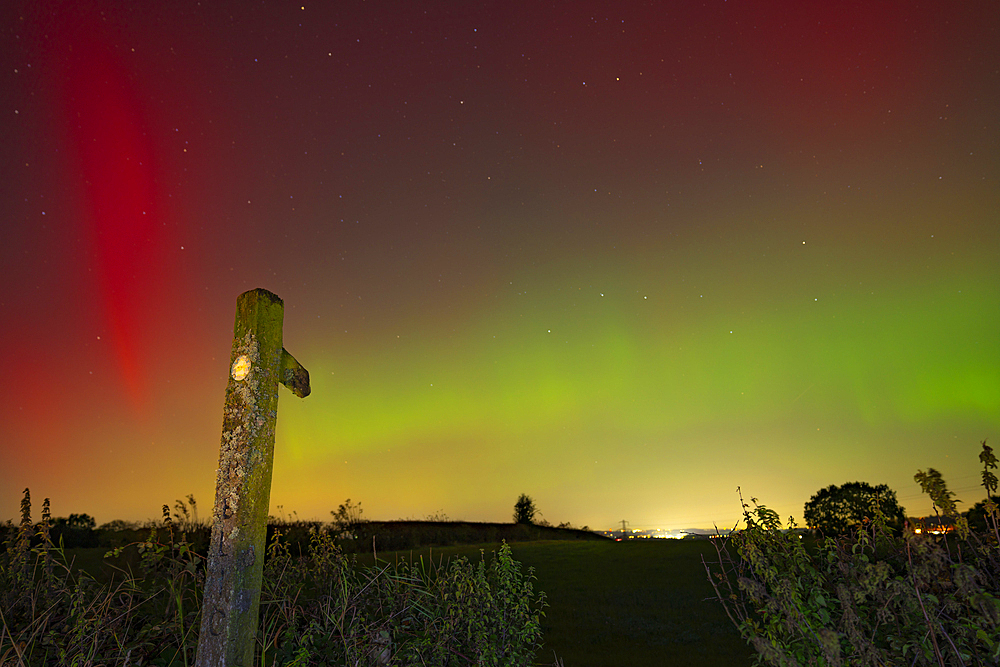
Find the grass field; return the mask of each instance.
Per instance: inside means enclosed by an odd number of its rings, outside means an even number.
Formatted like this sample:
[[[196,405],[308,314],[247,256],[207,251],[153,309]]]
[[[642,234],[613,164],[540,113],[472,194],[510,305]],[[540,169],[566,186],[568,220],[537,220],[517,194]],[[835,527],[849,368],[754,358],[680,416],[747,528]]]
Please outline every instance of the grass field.
[[[717,602],[706,599],[713,594],[701,562],[701,556],[713,557],[716,549],[707,541],[655,540],[609,541],[552,541],[513,543],[513,556],[525,567],[535,568],[535,588],[546,593],[548,605],[543,625],[546,646],[537,655],[538,664],[552,664],[556,654],[566,667],[668,666],[737,667],[751,664],[752,650],[743,642]],[[483,549],[488,562],[498,543],[377,553],[379,560],[418,559],[446,560],[463,555],[476,563]],[[109,565],[102,558],[106,548],[67,550],[77,567],[95,574]],[[359,556],[359,564],[372,565],[372,554]]]
[[[715,556],[715,548],[707,541],[655,540],[636,540],[620,542],[605,541],[581,542],[551,541],[512,544],[513,556],[525,567],[535,568],[536,588],[545,591],[549,605],[544,623],[545,647],[537,656],[538,662],[551,664],[554,650],[567,667],[669,666],[738,667],[751,664],[752,650],[743,642],[718,603],[707,599],[712,593],[701,562],[701,555]],[[499,545],[483,545],[380,554],[379,559],[464,556],[478,560],[482,548],[488,553]]]

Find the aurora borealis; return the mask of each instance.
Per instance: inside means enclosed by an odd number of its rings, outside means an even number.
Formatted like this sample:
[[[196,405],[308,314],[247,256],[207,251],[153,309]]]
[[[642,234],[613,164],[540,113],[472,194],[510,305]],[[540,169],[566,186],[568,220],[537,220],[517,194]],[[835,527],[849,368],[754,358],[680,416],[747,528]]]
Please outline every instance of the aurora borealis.
[[[421,518],[439,511],[457,520],[507,521],[519,493],[531,494],[546,520],[604,529],[625,518],[634,528],[728,527],[740,516],[736,487],[788,517],[822,487],[853,481],[889,484],[911,515],[930,511],[912,478],[917,469],[938,468],[967,507],[979,499],[978,442],[1000,437],[1000,10],[994,1],[922,6],[909,2],[502,3],[274,2],[178,3],[170,10],[97,0],[86,3],[14,2],[0,10],[0,89],[3,225],[0,337],[5,351],[0,421],[0,520],[17,517],[22,488],[51,499],[54,515],[87,512],[101,521],[158,517],[160,506],[193,492],[205,517],[211,507],[236,296],[259,286],[285,299],[284,345],[311,373],[313,394],[302,401],[281,388],[271,501],[274,512],[323,519],[347,497],[361,502],[368,519]]]

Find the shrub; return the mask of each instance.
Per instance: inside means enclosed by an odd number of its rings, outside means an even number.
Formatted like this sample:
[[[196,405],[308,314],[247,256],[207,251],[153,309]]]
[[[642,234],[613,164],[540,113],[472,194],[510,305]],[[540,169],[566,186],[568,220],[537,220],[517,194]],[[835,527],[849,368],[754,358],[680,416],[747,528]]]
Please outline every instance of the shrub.
[[[351,539],[355,537],[358,530],[366,521],[362,516],[363,512],[360,501],[354,505],[349,497],[345,502],[338,506],[337,511],[331,511],[334,527],[339,536]]]
[[[886,516],[877,510],[868,525],[840,537],[822,539],[810,550],[795,530],[783,530],[777,513],[751,498],[752,506],[743,503],[745,528],[717,541],[718,560],[705,570],[729,618],[758,653],[757,665],[995,665],[1000,659],[1000,556],[995,505],[990,510],[990,530],[976,533],[959,517],[955,534],[938,538],[906,530],[899,536],[888,529]],[[953,495],[933,468],[914,477],[934,501],[935,510],[955,514]],[[983,441],[984,485],[989,495],[996,491],[996,457]]]

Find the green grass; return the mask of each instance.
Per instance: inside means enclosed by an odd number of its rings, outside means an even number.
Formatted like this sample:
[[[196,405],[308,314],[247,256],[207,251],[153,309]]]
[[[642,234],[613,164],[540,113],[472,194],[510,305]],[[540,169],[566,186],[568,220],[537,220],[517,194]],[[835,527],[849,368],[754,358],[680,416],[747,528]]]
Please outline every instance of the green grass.
[[[702,567],[701,556],[715,557],[715,549],[709,541],[637,540],[621,542],[599,541],[578,542],[550,541],[512,544],[513,557],[525,567],[535,568],[536,589],[546,592],[548,605],[543,625],[545,644],[536,661],[551,664],[554,650],[567,667],[614,667],[627,665],[664,666],[738,667],[751,664],[753,653],[732,626],[718,602],[705,599],[714,594]],[[480,548],[489,553],[499,545],[493,544],[377,554],[380,559],[445,557],[464,556],[478,560]]]
[[[526,568],[535,568],[535,589],[545,591],[548,604],[543,621],[545,645],[536,658],[537,664],[552,664],[554,652],[567,667],[609,667],[621,665],[712,666],[738,667],[751,664],[753,653],[731,625],[718,602],[708,599],[713,593],[700,559],[715,557],[715,549],[709,541],[637,540],[620,542],[551,540],[511,544],[514,558]],[[378,552],[378,560],[419,559],[438,561],[464,555],[477,563],[482,549],[488,556],[500,546],[495,543],[477,545],[438,547],[392,552]],[[110,563],[103,560],[104,548],[67,550],[67,555],[76,560],[74,565],[104,580],[111,574]],[[372,565],[372,553],[359,556],[359,565]],[[118,558],[116,565],[129,570],[129,561]]]

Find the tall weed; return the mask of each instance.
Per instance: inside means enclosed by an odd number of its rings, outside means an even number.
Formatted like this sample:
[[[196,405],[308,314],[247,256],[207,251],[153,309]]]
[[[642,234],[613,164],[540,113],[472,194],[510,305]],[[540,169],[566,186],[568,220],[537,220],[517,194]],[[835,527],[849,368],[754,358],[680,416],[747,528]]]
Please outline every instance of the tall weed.
[[[329,531],[312,526],[306,550],[292,549],[279,530],[272,533],[265,562],[257,652],[258,665],[319,665],[530,665],[542,642],[540,621],[545,603],[544,593],[533,591],[532,572],[523,573],[505,542],[487,565],[485,555],[475,565],[462,557],[447,563],[403,562],[391,564],[376,559],[375,567],[363,567],[342,552]],[[30,494],[25,490],[20,526],[6,525],[6,548],[0,555],[0,665],[41,667],[51,665],[187,666],[194,663],[199,631],[205,560],[186,538],[199,523],[176,504],[173,515],[165,504],[161,522],[151,525],[147,538],[115,548],[106,556],[130,559],[136,570],[121,568],[105,583],[67,562],[65,550],[50,541],[47,500],[42,522],[36,527],[30,517]]]

